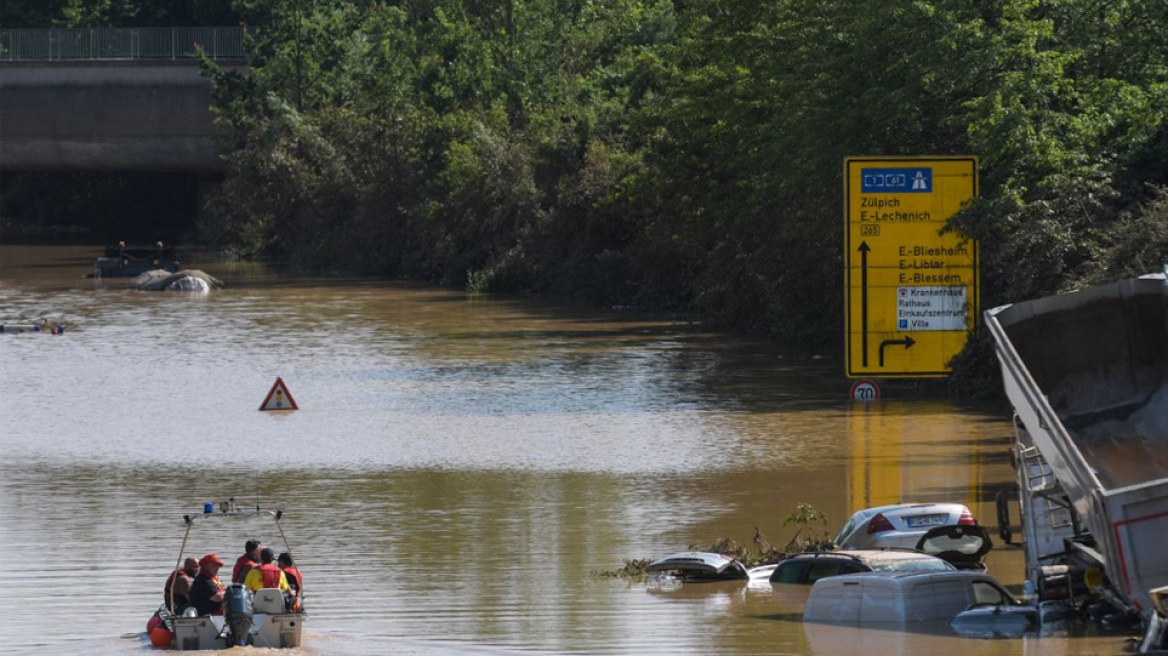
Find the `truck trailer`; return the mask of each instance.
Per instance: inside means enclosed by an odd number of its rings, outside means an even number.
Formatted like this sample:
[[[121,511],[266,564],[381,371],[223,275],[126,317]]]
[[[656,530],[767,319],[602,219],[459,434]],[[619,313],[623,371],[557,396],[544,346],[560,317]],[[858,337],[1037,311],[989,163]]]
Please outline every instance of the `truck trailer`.
[[[1006,393],[1014,409],[1016,433],[1014,452],[1028,588],[1041,600],[1096,596],[1120,612],[1138,616],[1148,629],[1144,639],[1149,648],[1165,649],[1162,626],[1168,594],[1168,281],[1161,273],[989,309],[983,315],[993,338]]]

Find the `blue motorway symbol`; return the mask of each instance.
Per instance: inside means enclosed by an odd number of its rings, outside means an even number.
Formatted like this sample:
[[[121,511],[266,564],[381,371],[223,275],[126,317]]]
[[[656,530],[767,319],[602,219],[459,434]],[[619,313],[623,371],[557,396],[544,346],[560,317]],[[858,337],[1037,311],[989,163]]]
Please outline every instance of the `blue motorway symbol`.
[[[861,168],[861,193],[931,193],[933,189],[932,167],[922,167],[918,168]]]

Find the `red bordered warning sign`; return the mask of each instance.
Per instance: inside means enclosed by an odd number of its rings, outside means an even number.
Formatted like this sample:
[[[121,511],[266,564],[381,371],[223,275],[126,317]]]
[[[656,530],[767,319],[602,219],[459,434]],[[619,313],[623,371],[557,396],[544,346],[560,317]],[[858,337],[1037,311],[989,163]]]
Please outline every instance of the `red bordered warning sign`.
[[[296,410],[298,408],[295,402],[281,378],[277,377],[276,381],[267,395],[259,410],[263,411],[276,410]]]

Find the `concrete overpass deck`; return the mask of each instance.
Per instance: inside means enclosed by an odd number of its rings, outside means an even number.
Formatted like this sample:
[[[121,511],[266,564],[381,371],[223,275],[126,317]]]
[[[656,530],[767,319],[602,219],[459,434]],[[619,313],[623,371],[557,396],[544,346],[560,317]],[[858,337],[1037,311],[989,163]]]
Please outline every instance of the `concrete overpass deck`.
[[[0,47],[0,170],[17,171],[112,170],[211,173],[223,170],[215,138],[218,131],[212,122],[210,81],[200,75],[195,54],[201,44],[173,37],[168,41],[152,31],[149,39],[93,30],[83,31],[44,30],[40,38],[1,31]],[[246,67],[241,51],[232,49],[218,63],[223,66]],[[61,36],[60,32],[91,32],[89,47],[78,33]],[[29,50],[24,56],[16,56],[17,44]],[[125,49],[113,48],[108,43],[123,44]]]

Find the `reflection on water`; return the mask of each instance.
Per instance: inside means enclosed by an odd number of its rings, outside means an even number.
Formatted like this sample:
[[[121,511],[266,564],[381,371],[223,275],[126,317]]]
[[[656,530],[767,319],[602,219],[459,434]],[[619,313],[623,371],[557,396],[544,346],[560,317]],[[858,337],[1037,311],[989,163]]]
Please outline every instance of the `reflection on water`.
[[[795,527],[781,524],[800,502],[810,503],[830,517],[829,533],[857,507],[911,498],[963,501],[992,524],[992,497],[1012,476],[1003,455],[1012,431],[1003,407],[966,407],[920,396],[912,385],[888,390],[889,402],[853,407],[840,363],[789,361],[759,345],[704,332],[670,318],[591,311],[517,299],[482,299],[428,287],[379,281],[304,279],[261,266],[189,262],[224,280],[225,289],[205,297],[132,291],[125,280],[82,279],[98,249],[0,247],[0,323],[47,319],[66,323],[66,335],[0,335],[0,602],[0,652],[121,654],[146,649],[142,632],[181,547],[184,514],[226,497],[285,510],[283,525],[305,576],[311,614],[303,652],[329,654],[587,653],[592,654],[826,654],[873,639],[863,633],[833,632],[824,648],[799,620],[799,609],[767,589],[719,584],[664,590],[592,573],[729,537],[745,543],[758,527],[777,545],[794,537]],[[943,649],[989,654],[1119,652],[1120,638],[994,641],[895,634],[880,653],[938,653]],[[279,536],[259,527],[197,533],[186,551],[236,557],[250,536],[279,545]],[[992,573],[1013,586],[1021,581],[1020,550],[1001,545],[988,558]],[[257,410],[276,376],[282,377],[301,409],[284,414]]]

